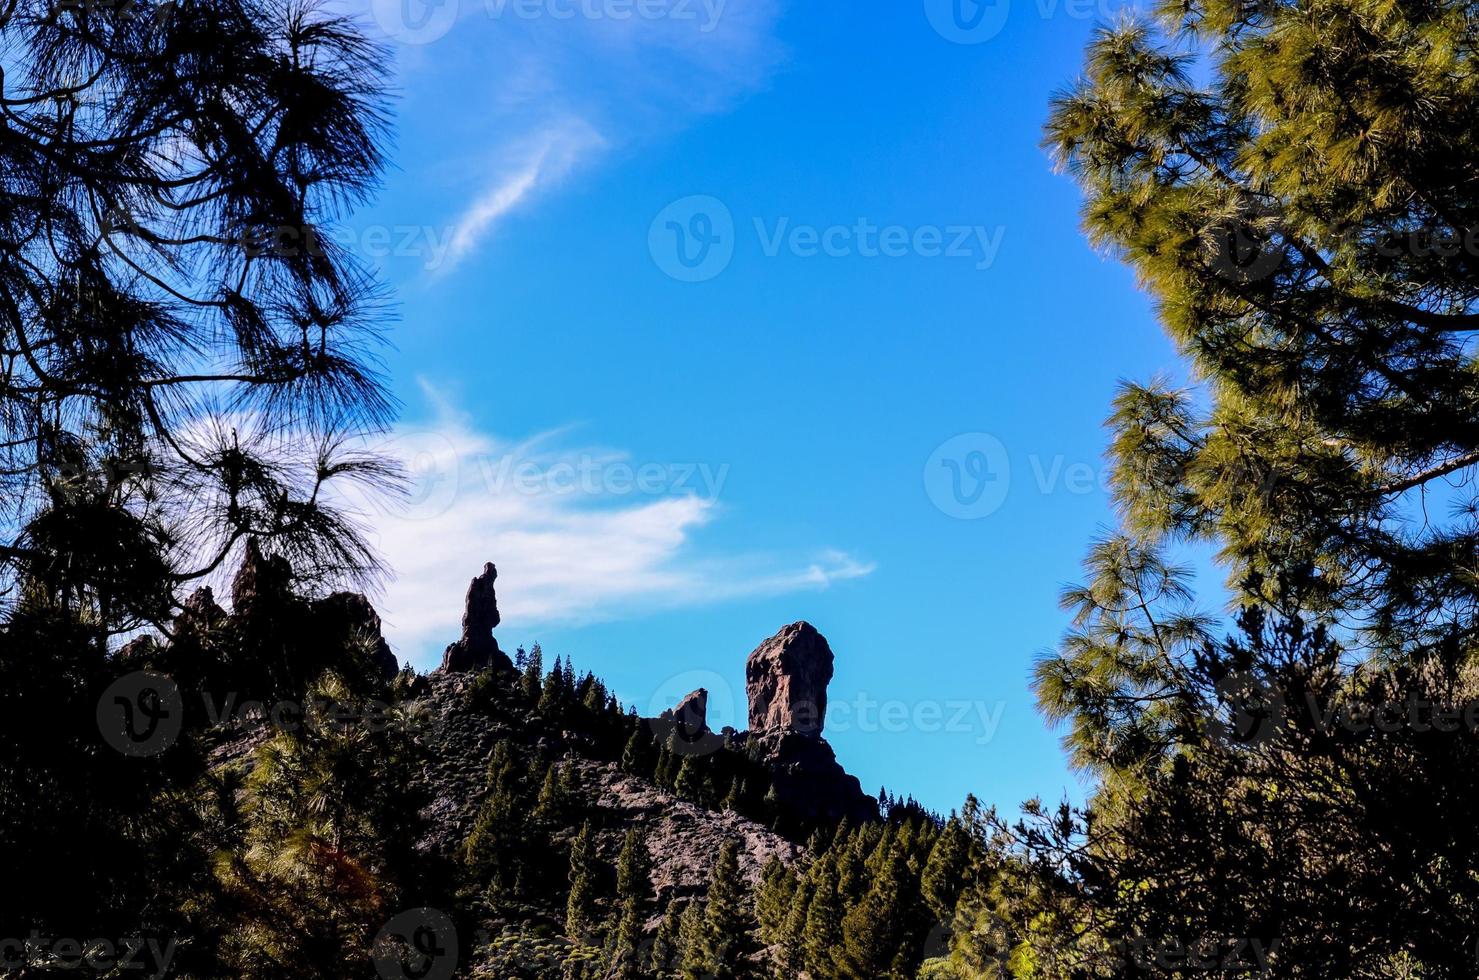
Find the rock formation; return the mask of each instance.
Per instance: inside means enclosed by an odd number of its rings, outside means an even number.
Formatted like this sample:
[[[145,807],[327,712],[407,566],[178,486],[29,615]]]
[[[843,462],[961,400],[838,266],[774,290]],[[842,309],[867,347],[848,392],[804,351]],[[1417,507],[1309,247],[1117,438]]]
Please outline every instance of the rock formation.
[[[209,586],[201,586],[187,597],[175,619],[175,627],[177,631],[192,631],[198,634],[208,633],[227,620],[228,614],[215,601],[213,589]]]
[[[321,628],[341,635],[345,633],[368,644],[371,670],[383,679],[390,680],[400,671],[399,663],[384,637],[381,619],[366,596],[358,593],[338,592],[313,603],[311,609],[312,615]]]
[[[835,820],[844,817],[856,823],[878,818],[877,802],[863,793],[858,780],[843,769],[829,744],[821,736],[825,721],[828,685],[833,675],[834,654],[825,638],[809,623],[799,622],[785,627],[750,654],[746,666],[750,730],[745,741],[751,756],[771,769],[776,797],[782,808],[806,820]]]
[[[674,709],[664,712],[662,717],[673,719],[686,733],[695,734],[707,731],[707,712],[708,690],[699,688],[683,698]]]
[[[832,679],[834,656],[825,638],[810,623],[798,622],[785,627],[750,654],[746,666],[749,727],[754,732],[784,730],[815,738],[821,737],[825,721],[827,686]]]
[[[231,589],[233,616],[251,619],[257,606],[269,609],[292,599],[292,568],[285,558],[275,555],[264,555],[256,537],[247,538],[241,565],[233,579]]]
[[[446,648],[441,669],[451,673],[480,671],[489,667],[512,669],[512,662],[499,648],[491,632],[501,621],[495,592],[496,568],[491,562],[485,564],[483,572],[472,580],[466,596],[461,638]]]

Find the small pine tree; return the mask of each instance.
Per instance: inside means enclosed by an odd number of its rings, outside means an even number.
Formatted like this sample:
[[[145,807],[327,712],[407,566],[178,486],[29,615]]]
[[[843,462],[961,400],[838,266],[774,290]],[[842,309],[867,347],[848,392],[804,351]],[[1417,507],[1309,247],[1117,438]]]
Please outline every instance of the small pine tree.
[[[756,893],[756,915],[762,940],[769,945],[781,942],[783,929],[796,885],[795,877],[777,856],[772,856],[763,869],[761,881]]]
[[[650,964],[651,974],[656,977],[671,977],[680,966],[681,956],[681,939],[682,907],[676,898],[669,902],[654,939]]]
[[[565,690],[564,685],[564,671],[559,657],[557,657],[554,664],[544,682],[537,708],[540,713],[549,716],[555,715],[563,702]]]
[[[959,818],[952,816],[940,833],[929,853],[920,881],[921,896],[932,914],[939,922],[950,922],[963,886],[970,856],[970,839]]]
[[[628,829],[617,865],[617,895],[624,900],[635,900],[640,904],[646,903],[650,889],[650,856],[645,834],[638,828]]]
[[[702,952],[708,975],[717,980],[731,980],[739,976],[752,923],[745,907],[745,894],[739,871],[739,842],[732,840],[725,843],[713,871],[703,911]]]
[[[741,781],[740,777],[736,776],[731,779],[729,789],[724,798],[722,808],[729,811],[735,811],[740,810],[742,794]]]
[[[603,684],[590,675],[586,675],[592,682],[581,698],[582,705],[593,714],[599,716],[604,712],[607,702],[607,695]]]
[[[509,742],[501,740],[495,747],[489,766],[488,788],[463,847],[464,863],[474,883],[493,892],[513,890],[517,881],[525,827],[524,815],[528,808],[527,792],[520,778],[518,764]]]
[[[684,756],[678,770],[674,788],[679,797],[701,804],[705,801],[706,775],[702,762],[698,756]]]
[[[612,967],[609,973],[610,980],[637,980],[648,975],[644,969],[640,958],[642,937],[640,904],[637,898],[629,897],[623,903],[621,913],[613,940]]]
[[[886,976],[899,953],[903,936],[904,910],[902,906],[908,887],[908,876],[903,857],[896,847],[890,846],[883,854],[882,868],[872,879],[871,884],[863,900],[848,910],[841,920],[842,943],[834,956],[846,976],[869,977]]]
[[[670,789],[674,784],[676,774],[675,769],[675,757],[665,743],[659,749],[653,778],[658,785]]]
[[[525,663],[520,684],[525,697],[532,702],[538,703],[541,699],[543,684],[542,680],[543,664],[542,652],[540,646],[536,643],[529,654]]]
[[[570,799],[566,791],[563,769],[560,765],[550,765],[546,770],[533,815],[538,820],[551,827],[557,827],[563,825],[566,815],[571,811]]]
[[[706,956],[704,940],[704,915],[702,907],[697,902],[689,904],[682,915],[678,941],[679,972],[683,980],[708,980],[710,973],[708,960]]]
[[[816,868],[815,890],[808,906],[802,939],[802,957],[807,970],[812,976],[827,977],[835,973],[833,953],[842,943],[841,925],[842,911],[837,892],[835,873],[829,861]]]
[[[621,764],[624,771],[637,776],[648,777],[652,776],[656,760],[656,754],[653,747],[653,740],[646,726],[640,725],[634,728],[623,751]]]
[[[569,871],[570,890],[566,910],[566,934],[571,939],[580,942],[589,942],[599,921],[597,904],[600,890],[600,872],[593,828],[588,820],[583,825],[571,848]]]

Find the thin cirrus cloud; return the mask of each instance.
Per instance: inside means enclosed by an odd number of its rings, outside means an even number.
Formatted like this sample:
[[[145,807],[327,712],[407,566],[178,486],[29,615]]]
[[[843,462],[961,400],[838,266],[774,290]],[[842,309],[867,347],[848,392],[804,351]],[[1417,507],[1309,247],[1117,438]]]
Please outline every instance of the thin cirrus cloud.
[[[390,179],[405,182],[404,196],[415,201],[417,224],[439,211],[450,238],[445,261],[432,271],[433,278],[462,267],[484,246],[498,239],[505,223],[577,174],[679,132],[703,117],[725,111],[765,85],[785,56],[775,36],[780,0],[662,0],[645,4],[494,0],[436,0],[438,9],[456,10],[455,19],[431,41],[411,44],[389,39],[397,61],[399,172]],[[367,3],[376,15],[365,19],[371,27],[425,0],[345,0],[350,8]]]
[[[514,168],[496,181],[466,209],[453,225],[445,262],[436,268],[439,274],[451,272],[487,237],[494,233],[498,222],[538,192],[547,190],[562,180],[584,158],[605,145],[604,139],[584,121],[575,120],[550,126],[532,137],[529,148],[503,154],[517,160]]]
[[[826,588],[871,574],[874,564],[836,548],[818,548],[810,554],[705,553],[695,535],[720,517],[727,466],[712,463],[639,461],[612,450],[571,447],[569,431],[559,430],[516,442],[478,430],[469,419],[442,402],[431,425],[399,428],[383,449],[405,466],[414,484],[408,499],[368,511],[369,535],[393,573],[377,599],[391,644],[420,667],[431,665],[441,647],[458,635],[462,596],[471,577],[489,560],[498,565],[500,608],[506,622],[527,629],[631,618],[677,608]]]

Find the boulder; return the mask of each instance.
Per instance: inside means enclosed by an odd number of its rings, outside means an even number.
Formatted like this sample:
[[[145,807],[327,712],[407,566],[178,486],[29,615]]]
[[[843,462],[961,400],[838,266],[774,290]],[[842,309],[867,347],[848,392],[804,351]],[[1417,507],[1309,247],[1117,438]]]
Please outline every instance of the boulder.
[[[753,732],[788,731],[812,738],[820,738],[825,722],[827,687],[833,675],[834,656],[825,638],[810,623],[798,622],[785,627],[750,654],[746,666],[749,729]]]
[[[446,648],[441,669],[449,673],[477,672],[492,667],[512,669],[513,663],[499,648],[491,631],[501,623],[495,591],[496,567],[491,562],[485,564],[483,572],[472,579],[466,596],[461,638]]]

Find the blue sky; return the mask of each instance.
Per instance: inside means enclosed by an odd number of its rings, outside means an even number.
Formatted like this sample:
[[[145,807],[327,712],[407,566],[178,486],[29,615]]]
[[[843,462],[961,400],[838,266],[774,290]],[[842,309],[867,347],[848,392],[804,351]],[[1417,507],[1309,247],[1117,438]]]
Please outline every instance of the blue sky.
[[[718,720],[743,725],[743,658],[784,623],[807,618],[829,638],[837,656],[827,737],[870,791],[882,784],[948,810],[970,793],[1012,810],[1026,797],[1083,793],[1030,696],[1030,664],[1065,628],[1056,600],[1093,535],[1113,518],[1102,485],[1103,420],[1117,380],[1180,370],[1130,272],[1089,248],[1078,230],[1078,192],[1038,147],[1049,96],[1075,76],[1089,31],[1116,14],[1107,1],[1001,0],[995,5],[794,3],[772,0],[440,0],[378,0],[360,14],[391,41],[397,90],[395,166],[381,195],[339,230],[396,287],[401,311],[387,365],[406,412],[392,444],[419,476],[413,503],[374,517],[375,535],[398,573],[379,600],[400,655],[427,669],[456,633],[462,589],[486,559],[499,564],[504,648],[534,642],[602,675],[645,713],[703,684]]]

